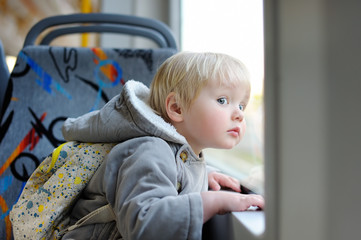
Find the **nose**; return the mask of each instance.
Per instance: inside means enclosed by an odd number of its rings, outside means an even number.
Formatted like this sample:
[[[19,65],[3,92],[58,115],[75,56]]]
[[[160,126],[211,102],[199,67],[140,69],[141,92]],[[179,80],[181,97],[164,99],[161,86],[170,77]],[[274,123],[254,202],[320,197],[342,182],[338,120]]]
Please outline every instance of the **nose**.
[[[232,115],[232,120],[238,121],[242,122],[244,118],[244,112],[238,108],[240,107],[238,105],[233,112]]]

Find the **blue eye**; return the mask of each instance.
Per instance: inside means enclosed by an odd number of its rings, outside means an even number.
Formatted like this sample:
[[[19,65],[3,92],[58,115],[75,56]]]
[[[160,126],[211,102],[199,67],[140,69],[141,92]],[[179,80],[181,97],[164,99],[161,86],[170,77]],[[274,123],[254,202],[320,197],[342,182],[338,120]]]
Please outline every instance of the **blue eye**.
[[[217,99],[217,102],[223,105],[226,104],[228,104],[228,102],[226,98],[222,97],[222,98]]]
[[[244,111],[244,106],[243,105],[239,105],[239,109],[242,111]]]

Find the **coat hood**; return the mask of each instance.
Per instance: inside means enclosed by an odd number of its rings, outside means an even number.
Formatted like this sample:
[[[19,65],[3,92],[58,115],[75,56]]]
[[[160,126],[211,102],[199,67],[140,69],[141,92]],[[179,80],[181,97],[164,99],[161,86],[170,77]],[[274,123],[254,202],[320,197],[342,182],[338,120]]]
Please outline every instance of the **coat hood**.
[[[149,95],[149,89],[143,84],[133,80],[126,82],[120,94],[111,99],[104,107],[99,110],[91,112],[77,118],[68,118],[64,123],[62,130],[63,135],[66,141],[97,142],[121,142],[132,138],[146,136],[152,136],[159,137],[167,141],[183,144],[187,143],[185,138],[177,132],[175,128],[170,124],[166,122],[158,115],[154,113],[147,103]]]

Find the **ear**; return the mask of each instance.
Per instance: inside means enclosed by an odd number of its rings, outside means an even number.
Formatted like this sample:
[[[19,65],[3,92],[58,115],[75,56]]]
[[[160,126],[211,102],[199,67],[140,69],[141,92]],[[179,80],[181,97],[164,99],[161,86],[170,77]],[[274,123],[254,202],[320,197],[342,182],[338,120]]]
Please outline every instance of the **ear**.
[[[166,109],[169,119],[175,122],[179,122],[183,121],[182,109],[177,101],[176,93],[174,92],[170,92],[166,99]]]

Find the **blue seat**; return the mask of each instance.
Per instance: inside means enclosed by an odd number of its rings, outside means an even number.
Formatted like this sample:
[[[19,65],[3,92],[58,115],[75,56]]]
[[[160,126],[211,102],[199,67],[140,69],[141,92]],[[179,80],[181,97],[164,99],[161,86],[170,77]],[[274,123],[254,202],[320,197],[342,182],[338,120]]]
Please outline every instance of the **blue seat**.
[[[106,102],[121,91],[123,85],[127,80],[134,79],[149,85],[159,65],[167,58],[177,52],[175,41],[169,30],[163,23],[150,19],[146,19],[138,17],[112,14],[74,14],[47,18],[41,21],[30,30],[25,40],[23,49],[18,53],[16,65],[9,78],[6,89],[0,119],[0,205],[2,210],[0,221],[0,239],[11,239],[11,226],[8,215],[12,206],[17,200],[27,179],[44,158],[56,147],[64,142],[61,132],[61,126],[64,120],[69,117],[75,117],[102,107]],[[65,34],[72,34],[78,32],[115,32],[141,36],[149,38],[158,44],[159,48],[144,49],[114,48],[93,48],[54,46],[49,45],[53,39]],[[46,28],[59,26],[43,37],[39,44],[34,43]],[[87,23],[87,25],[74,26],[74,22]],[[64,24],[73,24],[64,28]]]

